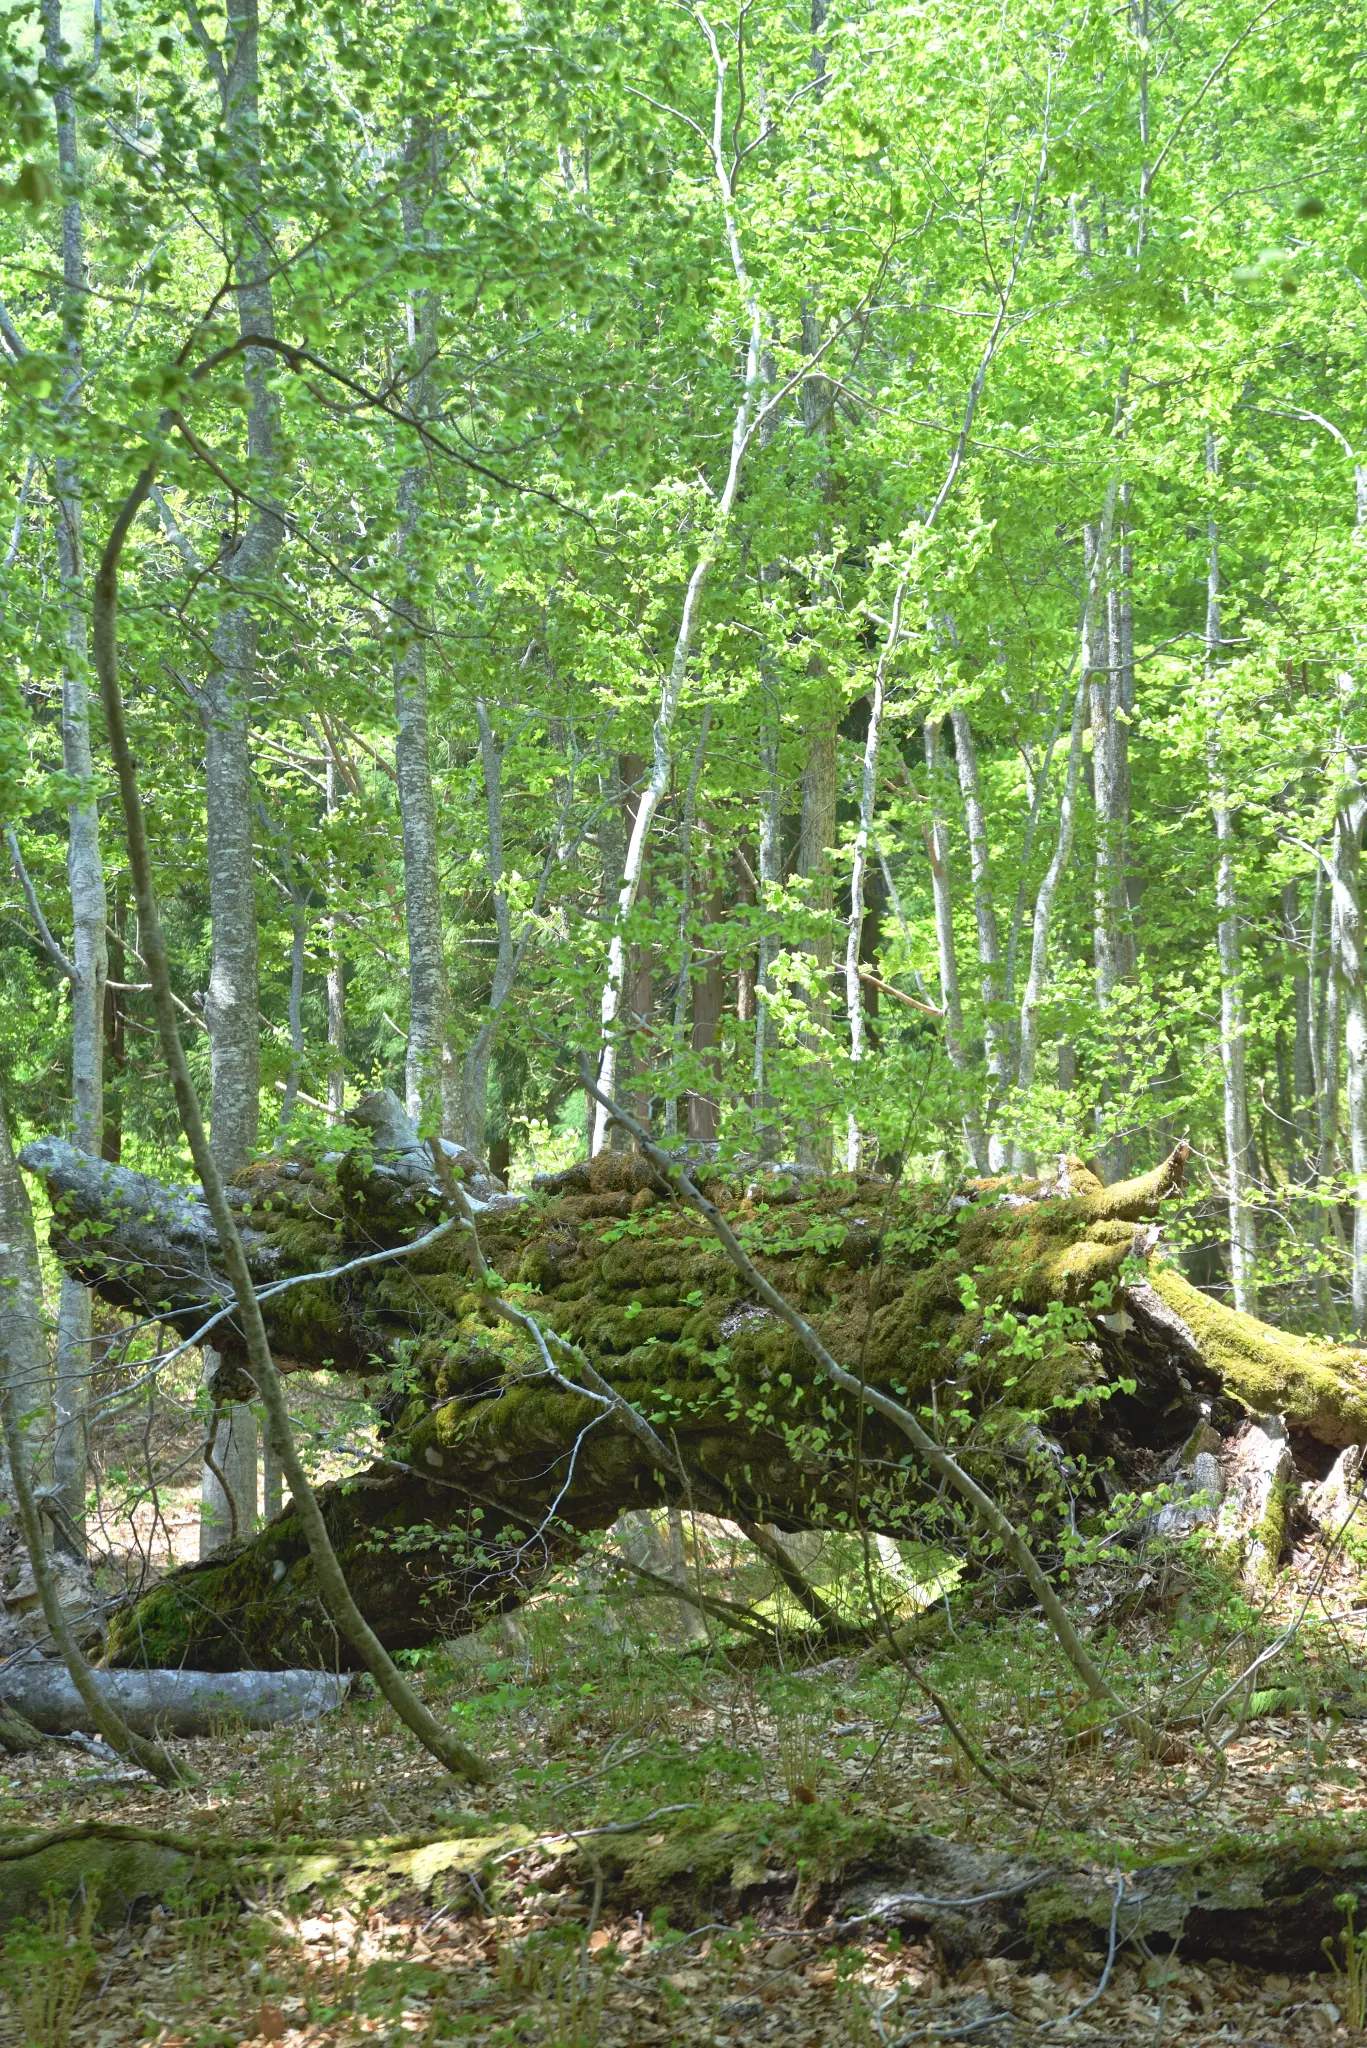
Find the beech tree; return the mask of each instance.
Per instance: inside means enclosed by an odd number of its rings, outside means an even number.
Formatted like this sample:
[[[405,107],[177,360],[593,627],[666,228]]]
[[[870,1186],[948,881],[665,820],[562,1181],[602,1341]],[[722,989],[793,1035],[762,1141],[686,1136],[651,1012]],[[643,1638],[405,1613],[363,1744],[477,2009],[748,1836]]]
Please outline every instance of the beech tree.
[[[150,459],[157,485],[130,528],[119,574],[124,680],[186,1048],[228,1178],[346,1145],[344,1115],[377,1087],[518,1187],[610,1142],[578,1066],[724,1175],[754,1160],[945,1184],[1085,1160],[1103,1185],[1193,1146],[1165,1228],[1191,1283],[1300,1337],[1362,1334],[1367,1313],[1367,1011],[1360,927],[1363,436],[1358,369],[1364,248],[1351,162],[1356,60],[1348,19],[1008,8],[986,23],[956,0],[890,22],[883,10],[503,8],[174,9],[140,0],[99,31],[54,8],[6,16],[3,301],[3,807],[15,865],[0,933],[3,1081],[19,1138],[56,1137],[172,1186],[188,1172],[155,1039],[104,732],[87,710],[88,560]],[[68,1543],[82,1540],[82,1390],[93,1344],[78,1259],[57,1308],[54,1473]],[[216,1371],[209,1534],[250,1536],[258,1505],[250,1383]]]

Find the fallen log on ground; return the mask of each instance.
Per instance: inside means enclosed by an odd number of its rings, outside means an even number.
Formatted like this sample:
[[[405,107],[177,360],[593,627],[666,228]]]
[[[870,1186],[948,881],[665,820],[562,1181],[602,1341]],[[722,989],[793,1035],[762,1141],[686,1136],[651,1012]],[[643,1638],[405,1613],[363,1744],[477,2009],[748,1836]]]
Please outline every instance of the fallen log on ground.
[[[363,1613],[391,1650],[468,1629],[526,1598],[579,1541],[631,1509],[679,1503],[786,1530],[847,1527],[856,1461],[864,1526],[890,1534],[959,1534],[902,1439],[817,1379],[791,1332],[745,1293],[720,1248],[635,1154],[603,1154],[518,1199],[501,1194],[464,1154],[454,1164],[479,1206],[483,1250],[509,1296],[581,1348],[606,1383],[642,1411],[678,1454],[690,1482],[659,1468],[620,1417],[567,1369],[558,1380],[529,1336],[498,1320],[475,1281],[431,1164],[390,1097],[362,1109],[370,1140],[338,1154],[261,1160],[238,1175],[232,1193],[274,1347],[282,1363],[337,1371],[380,1393],[385,1458],[322,1496],[331,1536]],[[1342,1447],[1367,1442],[1367,1365],[1360,1354],[1278,1331],[1200,1294],[1163,1255],[1156,1218],[1183,1175],[1181,1150],[1148,1175],[1107,1188],[1075,1160],[1045,1179],[892,1187],[869,1176],[818,1177],[777,1168],[711,1174],[706,1183],[766,1278],[798,1304],[836,1357],[939,1421],[958,1450],[1010,1504],[1051,1494],[1102,1507],[1112,1491],[1169,1482],[1184,1499],[1238,1490],[1271,1561],[1286,1538],[1288,1489],[1300,1478],[1322,1481]],[[349,1662],[318,1600],[301,1528],[289,1508],[252,1539],[172,1574],[112,1622],[109,1662],[215,1668]],[[231,1298],[203,1203],[47,1138],[22,1156],[48,1183],[57,1255],[105,1298],[193,1337]],[[212,1339],[229,1358],[241,1349],[228,1313]]]
[[[1344,1915],[1336,1899],[1367,1884],[1367,1834],[1303,1830],[1276,1841],[1215,1843],[1210,1849],[1090,1867],[1069,1850],[980,1848],[824,1803],[800,1809],[754,1802],[722,1813],[696,1811],[660,1828],[658,1815],[562,1837],[533,1835],[527,1828],[476,1819],[460,1834],[292,1843],[228,1840],[98,1821],[0,1839],[0,1925],[45,1912],[50,1895],[94,1897],[98,1922],[117,1927],[139,1906],[207,1891],[271,1886],[274,1894],[303,1898],[315,1887],[374,1900],[382,1889],[439,1896],[450,1909],[479,1911],[522,1853],[536,1859],[538,1887],[582,1886],[585,1897],[602,1882],[605,1906],[633,1914],[667,1908],[676,1928],[740,1920],[759,1911],[844,1939],[897,1928],[934,1942],[952,1970],[997,1955],[1094,1970],[1087,1958],[1106,1951],[1113,1926],[1117,1948],[1180,1949],[1189,1961],[1212,1955],[1275,1970],[1323,1968],[1323,1942],[1342,1933]]]
[[[228,1727],[260,1730],[281,1725],[311,1722],[343,1705],[350,1688],[350,1679],[313,1669],[209,1672],[173,1669],[96,1671],[93,1677],[100,1693],[135,1733],[148,1736],[194,1737],[217,1733]],[[65,1734],[89,1728],[90,1715],[64,1665],[35,1654],[0,1669],[0,1701],[42,1734]]]

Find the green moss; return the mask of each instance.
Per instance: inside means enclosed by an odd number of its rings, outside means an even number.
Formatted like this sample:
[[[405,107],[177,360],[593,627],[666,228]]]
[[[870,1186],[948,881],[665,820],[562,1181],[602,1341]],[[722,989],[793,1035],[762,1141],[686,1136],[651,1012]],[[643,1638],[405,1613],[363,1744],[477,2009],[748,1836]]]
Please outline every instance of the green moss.
[[[741,1898],[770,1882],[814,1896],[825,1886],[852,1882],[868,1871],[895,1868],[907,1835],[881,1816],[848,1810],[834,1801],[796,1808],[762,1800],[717,1813],[704,1810],[683,1816],[658,1839],[633,1835],[593,1846],[617,1894],[639,1911],[665,1905],[699,1915],[723,1899]]]
[[[1275,1578],[1277,1569],[1289,1546],[1289,1513],[1291,1497],[1291,1484],[1285,1477],[1277,1476],[1271,1485],[1263,1514],[1252,1532],[1256,1574],[1263,1583],[1270,1584]]]
[[[1187,1324],[1211,1367],[1221,1375],[1227,1390],[1257,1414],[1279,1413],[1311,1430],[1325,1442],[1344,1444],[1367,1440],[1367,1382],[1362,1355],[1279,1330],[1224,1306],[1190,1285],[1172,1265],[1156,1262],[1150,1270],[1150,1280],[1165,1302]]]

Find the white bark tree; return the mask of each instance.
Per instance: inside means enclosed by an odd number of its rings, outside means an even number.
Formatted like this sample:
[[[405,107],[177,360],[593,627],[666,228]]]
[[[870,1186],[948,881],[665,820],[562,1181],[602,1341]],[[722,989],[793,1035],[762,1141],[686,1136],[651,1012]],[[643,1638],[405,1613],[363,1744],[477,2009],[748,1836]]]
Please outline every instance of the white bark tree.
[[[1257,1314],[1255,1215],[1250,1199],[1250,1143],[1246,1059],[1246,1014],[1235,856],[1237,827],[1224,765],[1218,669],[1222,641],[1219,527],[1213,515],[1208,521],[1206,647],[1206,681],[1210,696],[1206,745],[1211,807],[1217,847],[1217,940],[1221,973],[1221,1056],[1224,1080],[1224,1117],[1232,1289],[1235,1308],[1249,1314]],[[1219,472],[1214,434],[1207,434],[1205,467],[1213,479]]]
[[[995,1173],[1005,1169],[1006,1147],[995,1122],[1010,1082],[1010,1037],[1003,1011],[1004,984],[999,930],[992,884],[989,838],[972,728],[967,713],[961,707],[950,714],[970,855],[970,870],[981,979],[987,1094],[986,1108],[988,1171]]]
[[[409,1014],[405,1077],[406,1107],[419,1127],[436,1126],[443,1136],[456,1137],[462,1115],[461,1076],[451,1040],[450,998],[440,894],[438,833],[430,748],[427,653],[430,622],[420,595],[425,464],[421,452],[402,474],[398,494],[398,554],[408,580],[395,599],[400,635],[393,670],[396,725],[395,766],[402,824],[404,885],[409,969]],[[408,308],[408,342],[411,360],[406,388],[409,418],[420,423],[431,415],[439,306],[433,294]],[[401,202],[405,237],[414,246],[423,238],[423,207],[413,182],[432,183],[440,139],[426,120],[413,122],[404,151],[409,177]]]
[[[268,381],[276,366],[271,351],[249,347],[244,354],[247,459],[257,483],[253,505],[239,531],[224,537],[215,570],[226,597],[213,635],[212,660],[202,694],[212,963],[204,1007],[211,1052],[211,1142],[219,1172],[229,1176],[249,1160],[259,1135],[259,960],[254,864],[250,724],[257,687],[259,592],[274,568],[285,538],[282,510],[273,493],[279,405]],[[208,31],[193,0],[187,0],[188,21],[218,90],[226,159],[222,195],[225,239],[231,254],[239,334],[270,339],[275,333],[270,235],[265,217],[260,111],[259,22],[257,0],[229,0],[221,45]],[[227,1399],[217,1406],[204,1468],[200,1554],[220,1548],[233,1532],[250,1533],[257,1508],[257,1429],[247,1404]],[[212,1394],[219,1378],[220,1359],[206,1349],[204,1376]]]
[[[1046,982],[1050,931],[1058,887],[1070,860],[1075,827],[1076,802],[1083,752],[1083,736],[1087,722],[1089,690],[1085,676],[1079,683],[1075,701],[1054,852],[1036,896],[1029,968],[1021,1005],[1019,1030],[1018,1087],[1023,1095],[1034,1084],[1039,1044],[1039,1010]],[[1018,1146],[1015,1161],[1017,1171],[1025,1170],[1027,1161]]]
[[[684,116],[705,145],[720,199],[723,228],[733,275],[747,319],[747,341],[741,396],[734,415],[727,471],[687,582],[670,665],[662,685],[653,727],[650,773],[636,806],[619,889],[600,1008],[601,1048],[597,1083],[603,1096],[614,1097],[617,1085],[620,1021],[627,986],[627,924],[638,898],[650,832],[672,772],[675,723],[694,646],[707,584],[728,532],[759,410],[765,325],[762,309],[749,275],[741,238],[735,186],[738,161],[727,153],[726,88],[729,66],[710,27],[699,17],[711,54],[714,77],[713,116],[710,134]],[[600,1102],[593,1123],[592,1152],[601,1152],[608,1140],[608,1113]]]
[[[958,970],[949,835],[940,794],[940,738],[944,720],[938,716],[925,719],[923,733],[928,785],[928,823],[923,832],[930,872],[946,1053],[967,1094],[971,1088],[971,1062],[966,1044]],[[966,1112],[965,1135],[974,1170],[984,1175],[988,1170],[988,1143],[975,1107]]]
[[[1364,942],[1360,884],[1361,849],[1367,814],[1367,789],[1361,784],[1359,762],[1350,754],[1347,764],[1348,780],[1338,799],[1332,858],[1333,919],[1336,938],[1333,972],[1341,987],[1345,1056],[1347,1111],[1354,1206],[1351,1277],[1352,1321],[1359,1334],[1367,1334],[1367,947]]]

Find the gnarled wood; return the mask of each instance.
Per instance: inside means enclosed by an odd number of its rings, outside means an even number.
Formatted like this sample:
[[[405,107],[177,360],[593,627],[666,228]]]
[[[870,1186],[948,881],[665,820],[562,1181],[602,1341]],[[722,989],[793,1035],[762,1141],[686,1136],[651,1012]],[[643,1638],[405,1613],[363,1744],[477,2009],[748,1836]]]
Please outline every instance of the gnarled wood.
[[[980,1469],[1008,1493],[1039,1492],[1064,1460],[1111,1461],[1130,1485],[1176,1475],[1184,1444],[1231,1438],[1248,1416],[1281,1412],[1295,1441],[1367,1442],[1367,1378],[1359,1355],[1282,1333],[1198,1294],[1163,1257],[1153,1219],[1183,1172],[1180,1152],[1147,1175],[1107,1188],[1075,1161],[1039,1182],[1003,1179],[893,1190],[875,1179],[766,1168],[708,1182],[766,1279],[797,1301],[835,1357],[916,1406],[960,1413]],[[592,1391],[550,1376],[532,1341],[493,1316],[446,1215],[429,1156],[371,1104],[363,1116],[391,1149],[262,1161],[238,1175],[232,1196],[278,1358],[386,1380],[386,1460],[324,1497],[328,1524],[362,1610],[390,1648],[462,1629],[523,1598],[585,1531],[608,1526],[623,1510],[683,1502],[685,1491]],[[697,1218],[673,1205],[652,1168],[633,1155],[602,1154],[515,1200],[456,1152],[455,1163],[479,1210],[483,1249],[509,1295],[578,1346],[681,1456],[692,1494],[740,1520],[788,1527],[839,1526],[848,1519],[857,1404],[819,1383],[789,1330],[752,1299]],[[204,1205],[48,1138],[23,1155],[46,1179],[55,1204],[54,1249],[100,1293],[193,1335],[229,1293]],[[335,1663],[340,1647],[319,1606],[298,1521],[290,1508],[254,1539],[171,1576],[113,1625],[111,1659],[127,1663]],[[859,1452],[864,1520],[890,1534],[909,1529],[931,1493],[899,1437],[866,1413]],[[229,1319],[213,1335],[225,1353],[238,1344]],[[1029,1349],[1010,1340],[1034,1316]]]

